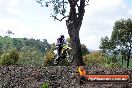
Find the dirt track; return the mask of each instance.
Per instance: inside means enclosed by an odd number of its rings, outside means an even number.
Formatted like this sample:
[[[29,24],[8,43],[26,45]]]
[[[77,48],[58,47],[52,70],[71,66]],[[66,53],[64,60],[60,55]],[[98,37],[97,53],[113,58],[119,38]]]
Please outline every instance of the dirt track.
[[[99,83],[93,84],[95,83],[90,83],[86,82],[85,84],[81,85],[78,82],[78,76],[74,73],[76,73],[77,67],[70,67],[60,66],[52,67],[54,66],[48,67],[35,67],[17,66],[9,66],[7,67],[0,67],[0,88],[41,88],[44,82],[49,83],[49,87],[52,88],[132,88],[132,81],[131,79],[131,83]],[[119,68],[112,69],[91,67],[85,67],[87,73],[92,74],[130,74],[132,77],[132,71],[131,69]]]

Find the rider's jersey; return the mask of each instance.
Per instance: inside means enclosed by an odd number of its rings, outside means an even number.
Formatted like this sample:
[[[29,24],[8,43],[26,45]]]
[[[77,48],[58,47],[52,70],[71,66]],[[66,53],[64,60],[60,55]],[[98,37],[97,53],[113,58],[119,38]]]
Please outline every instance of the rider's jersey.
[[[66,43],[65,39],[59,38],[58,37],[56,45],[66,44]]]

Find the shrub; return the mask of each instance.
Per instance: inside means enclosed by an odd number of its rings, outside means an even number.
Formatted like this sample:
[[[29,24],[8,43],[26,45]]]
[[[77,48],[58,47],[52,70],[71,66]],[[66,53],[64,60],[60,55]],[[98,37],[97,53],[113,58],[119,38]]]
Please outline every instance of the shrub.
[[[56,47],[54,43],[51,45],[51,49],[45,53],[44,60],[45,67],[46,66],[53,66],[54,65],[53,62],[55,58],[55,53],[52,51],[57,48]],[[60,66],[69,66],[70,65],[66,59],[61,59],[59,63]]]
[[[97,52],[93,52],[89,54],[87,54],[84,56],[83,57],[85,64],[89,66],[94,66],[103,67],[112,68],[121,67],[119,63],[116,62],[118,61],[114,61],[116,60],[112,58],[102,54],[103,53]]]
[[[18,63],[19,65],[30,66],[43,66],[44,64],[43,58],[41,54],[42,53],[39,53],[38,49],[34,47],[35,48],[31,48],[27,46],[23,47],[20,51],[20,58],[19,56],[20,60],[19,58]]]
[[[85,64],[89,66],[103,66],[106,62],[106,58],[107,57],[103,56],[104,55],[99,52],[93,52],[89,54],[87,54],[84,56],[83,56]]]
[[[111,68],[117,68],[121,67],[121,65],[117,63],[111,62],[110,63],[105,65],[104,67]]]
[[[10,50],[9,52],[2,55],[0,61],[0,65],[12,65],[16,64],[19,58],[19,54],[17,50],[15,49]]]
[[[44,62],[45,66],[53,66],[54,65],[53,62],[55,58],[55,55],[52,49],[48,51],[47,51],[44,57]],[[65,59],[61,59],[59,63],[60,66],[69,66],[69,64],[67,60]]]
[[[53,65],[53,62],[55,55],[52,50],[48,50],[50,51],[47,51],[44,57],[44,62],[45,66],[49,66]]]

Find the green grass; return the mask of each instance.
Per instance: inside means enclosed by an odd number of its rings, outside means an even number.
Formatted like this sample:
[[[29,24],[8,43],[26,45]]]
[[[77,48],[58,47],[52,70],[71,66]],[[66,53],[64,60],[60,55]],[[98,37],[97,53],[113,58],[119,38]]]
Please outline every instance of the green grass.
[[[43,83],[42,88],[49,88],[49,84],[47,83]]]

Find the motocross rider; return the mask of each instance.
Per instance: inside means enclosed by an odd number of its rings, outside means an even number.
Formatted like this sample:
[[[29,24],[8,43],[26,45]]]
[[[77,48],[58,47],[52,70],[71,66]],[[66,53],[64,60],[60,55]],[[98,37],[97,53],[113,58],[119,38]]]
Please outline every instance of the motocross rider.
[[[57,57],[60,57],[61,53],[61,51],[63,48],[63,44],[67,44],[66,43],[64,35],[60,35],[60,36],[57,40],[56,46],[57,48]]]

